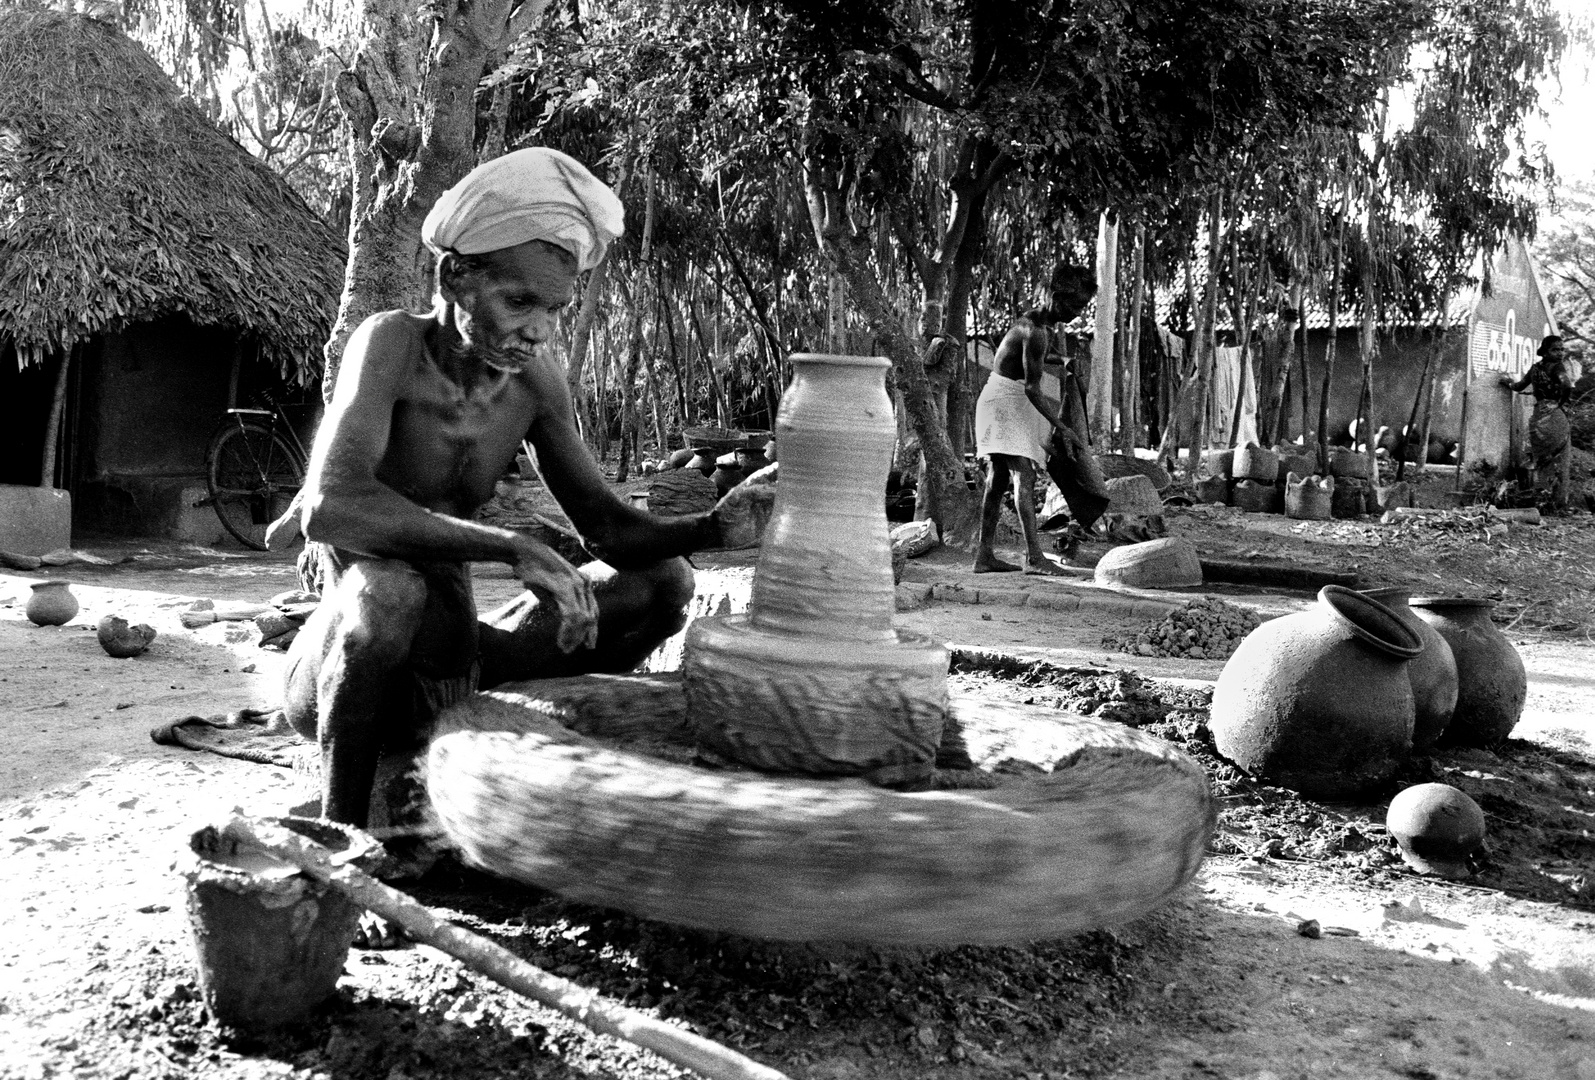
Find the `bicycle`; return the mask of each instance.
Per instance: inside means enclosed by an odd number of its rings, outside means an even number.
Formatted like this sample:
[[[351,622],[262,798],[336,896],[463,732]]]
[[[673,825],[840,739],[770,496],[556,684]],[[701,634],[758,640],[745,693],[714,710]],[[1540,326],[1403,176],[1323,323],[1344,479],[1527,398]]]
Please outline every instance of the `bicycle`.
[[[303,484],[309,455],[291,426],[287,423],[275,401],[263,394],[267,408],[229,408],[227,417],[212,436],[206,456],[206,477],[209,496],[198,505],[211,504],[225,529],[248,548],[266,551],[265,532],[268,525],[287,510]]]

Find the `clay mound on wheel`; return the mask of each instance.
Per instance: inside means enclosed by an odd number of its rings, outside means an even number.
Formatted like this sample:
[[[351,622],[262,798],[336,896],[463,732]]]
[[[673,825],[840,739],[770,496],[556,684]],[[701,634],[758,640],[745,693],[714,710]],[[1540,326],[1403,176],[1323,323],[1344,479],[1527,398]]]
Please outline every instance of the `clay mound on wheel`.
[[[953,695],[957,735],[944,741],[942,760],[971,766],[938,770],[938,790],[899,793],[855,781],[694,766],[679,682],[657,676],[589,676],[523,683],[476,695],[443,715],[429,753],[428,786],[439,819],[468,859],[490,871],[585,901],[660,920],[763,938],[913,944],[991,944],[1057,937],[1134,918],[1158,905],[1195,874],[1214,825],[1215,809],[1205,774],[1193,761],[1165,743],[1122,726],[1035,707]]]

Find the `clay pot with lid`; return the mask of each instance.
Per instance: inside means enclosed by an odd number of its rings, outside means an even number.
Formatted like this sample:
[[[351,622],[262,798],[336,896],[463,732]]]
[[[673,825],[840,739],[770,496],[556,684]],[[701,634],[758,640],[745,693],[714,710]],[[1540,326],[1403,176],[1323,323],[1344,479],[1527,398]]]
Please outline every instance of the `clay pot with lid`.
[[[1320,590],[1315,608],[1265,622],[1243,640],[1222,671],[1212,700],[1210,726],[1218,752],[1252,775],[1315,797],[1348,799],[1388,781],[1411,750],[1415,720],[1414,696],[1407,666],[1423,649],[1422,639],[1389,608],[1350,589],[1331,585]]]
[[[1443,636],[1409,607],[1410,590],[1401,586],[1362,590],[1363,595],[1382,603],[1423,641],[1424,651],[1407,664],[1407,673],[1414,693],[1415,713],[1413,748],[1416,753],[1433,747],[1450,722],[1458,700],[1458,674],[1456,662],[1449,644]]]
[[[1458,679],[1457,703],[1450,722],[1440,740],[1442,745],[1491,747],[1506,739],[1521,717],[1526,698],[1527,680],[1523,662],[1509,640],[1495,626],[1490,616],[1496,601],[1475,597],[1414,597],[1409,601],[1412,611],[1446,640],[1454,656]]]
[[[56,626],[63,625],[72,619],[79,611],[78,601],[69,588],[70,582],[57,580],[36,583],[32,587],[32,592],[25,608],[26,617],[35,624],[41,626]]]

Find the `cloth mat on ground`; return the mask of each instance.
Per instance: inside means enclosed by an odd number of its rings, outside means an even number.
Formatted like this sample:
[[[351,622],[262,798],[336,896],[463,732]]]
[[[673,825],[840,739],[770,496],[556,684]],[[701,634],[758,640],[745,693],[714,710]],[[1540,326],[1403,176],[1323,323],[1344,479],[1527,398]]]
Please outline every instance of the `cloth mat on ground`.
[[[151,738],[157,744],[213,753],[221,756],[302,771],[317,756],[317,747],[287,727],[280,709],[246,709],[209,718],[193,715],[151,729]]]

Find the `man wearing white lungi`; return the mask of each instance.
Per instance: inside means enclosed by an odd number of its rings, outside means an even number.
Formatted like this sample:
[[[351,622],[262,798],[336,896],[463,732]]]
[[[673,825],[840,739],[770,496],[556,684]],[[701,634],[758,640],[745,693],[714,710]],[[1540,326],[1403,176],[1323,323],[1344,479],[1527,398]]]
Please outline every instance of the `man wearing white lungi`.
[[[1021,314],[998,345],[993,362],[993,371],[976,402],[976,454],[988,462],[979,544],[973,566],[975,573],[1012,572],[1022,568],[995,557],[993,546],[1003,498],[1008,493],[1013,475],[1014,501],[1026,544],[1025,574],[1055,575],[1061,573],[1041,549],[1035,514],[1034,489],[1037,468],[1046,468],[1053,431],[1068,432],[1057,406],[1042,393],[1043,364],[1058,326],[1080,315],[1096,291],[1092,273],[1082,266],[1058,265],[1052,276],[1050,306]]]

